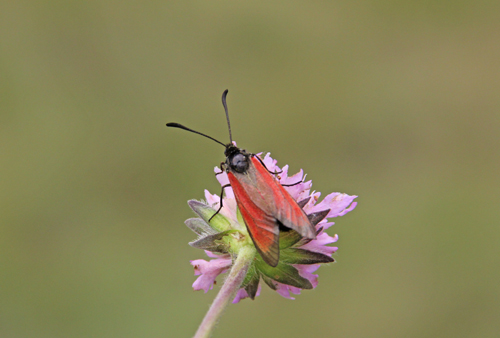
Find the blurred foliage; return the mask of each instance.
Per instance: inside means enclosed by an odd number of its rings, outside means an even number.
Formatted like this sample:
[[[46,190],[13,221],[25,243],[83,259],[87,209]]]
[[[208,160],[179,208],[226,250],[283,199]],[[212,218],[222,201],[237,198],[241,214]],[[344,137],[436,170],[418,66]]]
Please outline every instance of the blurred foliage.
[[[220,94],[227,88],[234,137],[239,145],[252,152],[268,152],[295,171],[303,167],[317,190],[326,193],[337,191],[359,195],[357,210],[340,219],[328,232],[340,234],[337,263],[319,270],[320,286],[289,301],[265,288],[259,298],[231,306],[220,323],[215,337],[497,337],[500,330],[499,238],[500,106],[500,3],[492,1],[293,1],[289,2],[241,1],[142,2],[122,1],[2,1],[0,16],[0,337],[187,337],[193,334],[219,287],[206,294],[192,291],[193,271],[188,261],[204,255],[186,244],[195,237],[182,223],[192,215],[185,201],[192,198],[202,199],[204,189],[220,193],[212,168],[223,160],[223,148],[201,137],[165,127],[165,122],[180,122],[224,141],[228,140]]]

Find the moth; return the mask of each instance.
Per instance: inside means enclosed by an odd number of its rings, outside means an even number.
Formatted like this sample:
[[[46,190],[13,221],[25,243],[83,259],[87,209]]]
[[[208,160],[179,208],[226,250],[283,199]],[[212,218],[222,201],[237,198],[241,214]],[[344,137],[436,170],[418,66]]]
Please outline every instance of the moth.
[[[228,90],[225,90],[222,95],[222,102],[226,115],[226,119],[228,124],[230,143],[225,144],[209,136],[176,123],[167,123],[167,127],[173,127],[183,129],[206,137],[224,146],[226,159],[221,165],[221,169],[226,171],[230,183],[222,187],[220,206],[212,218],[221,211],[223,198],[222,199],[224,189],[230,186],[235,196],[237,204],[252,240],[257,250],[265,262],[272,267],[277,267],[279,260],[279,241],[280,229],[286,228],[294,230],[303,237],[310,239],[316,239],[316,229],[301,207],[278,181],[275,176],[278,172],[270,172],[257,154],[250,153],[234,145],[232,137],[226,98]]]

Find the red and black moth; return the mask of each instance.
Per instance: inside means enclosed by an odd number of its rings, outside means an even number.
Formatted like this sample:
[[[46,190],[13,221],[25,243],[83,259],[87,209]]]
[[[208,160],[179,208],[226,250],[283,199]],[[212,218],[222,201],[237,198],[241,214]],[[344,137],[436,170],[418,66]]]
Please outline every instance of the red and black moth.
[[[280,229],[286,228],[294,230],[303,237],[310,239],[316,239],[316,231],[314,225],[299,205],[277,180],[274,175],[279,173],[269,171],[258,156],[237,147],[233,144],[226,100],[228,90],[225,90],[222,96],[222,102],[225,110],[231,143],[225,144],[205,134],[195,131],[177,123],[167,123],[167,127],[174,127],[186,130],[204,136],[224,146],[225,150],[226,161],[221,163],[221,169],[226,171],[230,184],[222,187],[220,206],[214,216],[222,209],[222,199],[224,188],[231,186],[233,190],[239,209],[254,244],[264,261],[272,267],[277,267],[279,260],[279,241]]]

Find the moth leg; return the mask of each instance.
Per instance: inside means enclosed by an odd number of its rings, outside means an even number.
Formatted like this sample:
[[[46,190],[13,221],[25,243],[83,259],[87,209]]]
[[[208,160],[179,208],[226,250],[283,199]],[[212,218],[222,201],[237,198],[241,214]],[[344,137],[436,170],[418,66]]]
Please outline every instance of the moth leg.
[[[281,184],[281,185],[286,187],[298,185],[298,184],[303,183],[303,180],[301,180],[297,182],[292,184]]]
[[[208,221],[209,223],[213,217],[214,217],[219,213],[223,206],[223,199],[224,189],[231,186],[229,185],[231,184],[227,184],[223,186],[222,187],[222,188],[220,196],[220,206],[219,208],[214,215],[212,215]]]
[[[268,169],[260,157],[254,154],[251,154],[254,156],[259,160],[264,167],[269,173],[277,175],[278,174],[282,173],[283,171],[280,170],[279,172],[273,172]]]
[[[215,176],[216,176],[223,173],[225,168],[224,169],[225,165],[225,162],[221,162],[220,164],[220,168],[221,172],[215,174]]]

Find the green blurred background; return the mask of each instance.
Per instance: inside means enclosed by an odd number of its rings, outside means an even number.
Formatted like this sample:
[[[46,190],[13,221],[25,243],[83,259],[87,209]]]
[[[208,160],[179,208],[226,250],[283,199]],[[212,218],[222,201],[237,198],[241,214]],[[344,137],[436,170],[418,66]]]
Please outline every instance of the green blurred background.
[[[166,122],[174,120],[227,142],[227,129],[219,95],[227,88],[234,137],[240,146],[253,152],[271,152],[281,165],[290,164],[292,172],[303,168],[316,189],[324,194],[337,191],[358,195],[358,208],[339,219],[329,232],[340,236],[337,264],[321,267],[319,288],[301,293],[294,302],[283,298],[265,288],[259,298],[228,307],[214,337],[498,337],[500,333],[499,177],[500,167],[500,3],[496,1],[185,1],[16,1],[0,3],[0,336],[9,338],[110,337],[191,337],[220,286],[206,294],[191,290],[195,279],[189,260],[205,257],[203,253],[186,245],[196,237],[182,222],[193,215],[185,201],[203,198],[203,189],[220,192],[212,169],[224,159],[222,147],[197,136],[164,127]]]

